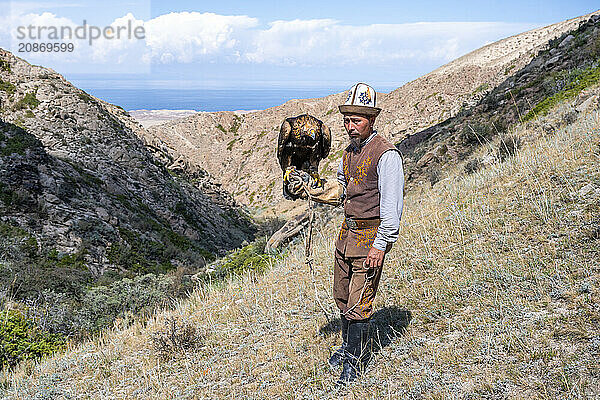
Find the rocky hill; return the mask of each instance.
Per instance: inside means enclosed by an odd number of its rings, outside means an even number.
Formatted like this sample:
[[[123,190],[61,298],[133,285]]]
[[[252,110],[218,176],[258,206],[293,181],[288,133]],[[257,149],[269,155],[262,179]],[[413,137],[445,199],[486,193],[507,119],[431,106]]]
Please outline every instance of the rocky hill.
[[[22,299],[46,289],[61,292],[76,291],[100,278],[130,276],[148,273],[163,273],[180,267],[194,272],[203,267],[206,261],[253,238],[255,227],[228,194],[212,183],[200,168],[182,170],[158,149],[148,149],[135,133],[143,129],[124,110],[95,98],[76,88],[54,71],[30,64],[0,48],[0,231],[2,242],[0,250],[1,294]]]
[[[278,182],[281,174],[275,155],[276,140],[281,122],[287,117],[309,112],[331,126],[333,141],[330,157],[320,165],[325,176],[332,175],[346,140],[337,107],[343,100],[343,94],[334,94],[320,99],[292,100],[280,106],[261,111],[239,114],[231,112],[207,112],[152,127],[140,133],[145,141],[168,152],[173,157],[204,169],[240,202],[255,207],[270,207],[280,212],[293,209],[297,204],[282,199]],[[423,130],[441,122],[478,103],[486,94],[530,63],[536,54],[547,46],[548,42],[576,28],[594,13],[540,28],[498,41],[468,54],[387,94],[378,94],[379,103],[383,110],[377,121],[378,130],[396,144]],[[409,171],[418,161],[409,157],[406,164]]]
[[[579,112],[593,105],[598,99],[586,92],[585,88],[600,82],[600,14],[592,16],[573,30],[556,37],[526,65],[488,92],[472,107],[464,108],[456,115],[404,139],[398,145],[409,164],[408,180],[412,186],[421,181],[430,181],[432,185],[443,176],[442,171],[450,165],[464,165],[467,172],[472,172],[487,163],[494,162],[493,157],[469,157],[474,150],[491,142],[495,136],[501,136],[504,149],[500,157],[504,156],[520,144],[511,136],[509,127],[521,122],[529,122],[530,126],[536,125],[535,118],[546,113],[553,105],[564,99],[577,98],[577,106],[565,118],[574,120]],[[560,124],[547,124],[542,128],[549,133],[555,131]]]

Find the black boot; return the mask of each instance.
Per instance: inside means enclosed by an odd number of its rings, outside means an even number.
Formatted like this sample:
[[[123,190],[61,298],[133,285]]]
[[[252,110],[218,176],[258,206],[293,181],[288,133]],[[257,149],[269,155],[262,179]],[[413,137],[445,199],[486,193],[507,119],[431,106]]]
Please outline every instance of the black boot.
[[[348,332],[348,340],[343,363],[343,369],[337,384],[338,386],[342,386],[354,381],[363,373],[370,358],[371,354],[369,332],[369,320],[364,321],[353,321],[349,323]]]
[[[331,368],[336,368],[342,365],[344,357],[344,353],[347,347],[348,326],[349,322],[342,314],[341,317],[341,328],[342,344],[333,354],[330,358],[328,362]]]

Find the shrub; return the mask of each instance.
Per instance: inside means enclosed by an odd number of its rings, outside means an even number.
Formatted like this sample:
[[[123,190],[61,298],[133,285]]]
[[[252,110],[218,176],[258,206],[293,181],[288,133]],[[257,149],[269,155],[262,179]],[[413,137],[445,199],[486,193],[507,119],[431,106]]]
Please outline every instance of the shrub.
[[[272,263],[281,258],[281,254],[268,254],[264,252],[266,241],[266,237],[262,237],[239,249],[232,252],[216,262],[212,266],[215,270],[216,276],[222,278],[234,275],[239,275],[248,271],[259,272],[264,272]]]
[[[544,99],[529,111],[524,118],[525,121],[531,120],[541,115],[545,115],[552,108],[559,103],[577,96],[581,91],[591,86],[600,82],[600,67],[591,67],[584,70],[571,73],[569,77],[569,83],[565,85],[564,89],[559,91],[553,95]]]
[[[442,176],[442,175],[441,171],[437,168],[430,170],[428,178],[431,186],[432,187],[441,180]]]
[[[497,157],[500,161],[504,161],[506,159],[515,155],[517,151],[521,144],[520,138],[516,136],[502,136],[499,141],[496,153]]]
[[[0,60],[0,70],[4,71],[11,72],[11,68],[9,62],[5,60]]]
[[[487,139],[491,132],[490,127],[487,125],[477,123],[465,125],[461,131],[459,135],[459,139],[462,144],[467,145],[472,145],[483,144]]]
[[[474,158],[466,163],[464,167],[464,169],[467,174],[471,174],[474,173],[480,169],[483,165],[480,158]]]
[[[0,91],[3,91],[11,95],[15,93],[16,89],[16,87],[12,84],[9,82],[3,81],[1,78],[0,81]]]
[[[132,317],[143,312],[150,312],[153,308],[161,306],[170,299],[173,283],[172,278],[165,276],[158,276],[151,274],[139,276],[132,279],[124,278],[109,285],[92,287],[84,295],[80,305],[80,309],[76,312],[76,318],[80,328],[89,332],[97,332],[103,328],[109,326],[118,318]]]
[[[229,132],[236,134],[241,126],[242,120],[242,118],[236,115],[235,115],[231,126],[229,130]]]
[[[203,341],[204,337],[193,324],[188,321],[180,322],[173,317],[168,317],[164,323],[163,328],[151,334],[150,338],[155,351],[159,354],[161,358],[171,358],[178,353],[198,347]]]
[[[5,146],[1,150],[1,155],[10,155],[16,153],[24,156],[26,150],[32,148],[38,148],[42,146],[41,142],[34,136],[30,134],[23,129],[19,127],[17,127],[15,132],[12,137],[9,137],[6,141]]]
[[[18,101],[13,108],[16,110],[27,109],[25,108],[33,109],[37,107],[40,103],[38,99],[36,98],[35,94],[30,92],[25,95],[24,98]]]
[[[30,320],[21,314],[21,312],[14,310],[5,310],[0,315],[0,365],[3,367],[13,367],[23,360],[32,359],[37,359],[65,348],[65,339],[60,335],[47,333],[41,330]]]

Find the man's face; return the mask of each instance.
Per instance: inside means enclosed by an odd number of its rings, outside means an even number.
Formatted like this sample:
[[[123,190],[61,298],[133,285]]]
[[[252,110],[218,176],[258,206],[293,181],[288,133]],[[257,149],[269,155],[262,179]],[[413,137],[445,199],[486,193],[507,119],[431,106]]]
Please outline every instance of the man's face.
[[[369,137],[372,132],[373,120],[365,116],[359,115],[352,115],[348,114],[343,117],[344,126],[346,130],[351,141],[357,141],[361,142],[365,140]]]

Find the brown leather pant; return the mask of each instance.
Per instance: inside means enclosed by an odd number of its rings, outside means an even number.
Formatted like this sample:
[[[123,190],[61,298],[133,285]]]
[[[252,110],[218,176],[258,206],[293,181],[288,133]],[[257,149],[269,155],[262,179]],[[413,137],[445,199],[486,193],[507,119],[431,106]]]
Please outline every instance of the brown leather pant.
[[[365,257],[355,257],[347,258],[336,248],[335,255],[334,276],[333,293],[335,301],[342,314],[349,320],[364,320],[370,318],[373,313],[373,301],[377,290],[383,267],[383,262],[380,267],[372,269],[367,269],[364,265]]]

